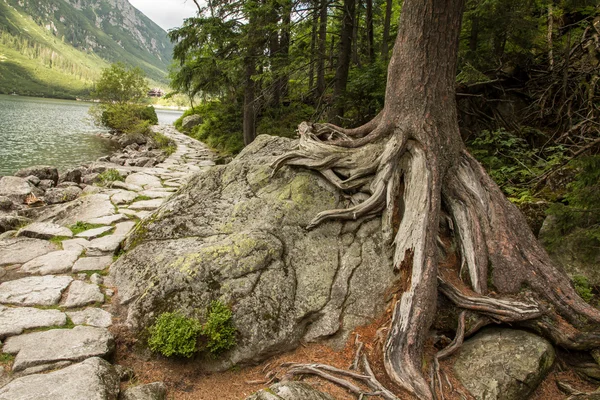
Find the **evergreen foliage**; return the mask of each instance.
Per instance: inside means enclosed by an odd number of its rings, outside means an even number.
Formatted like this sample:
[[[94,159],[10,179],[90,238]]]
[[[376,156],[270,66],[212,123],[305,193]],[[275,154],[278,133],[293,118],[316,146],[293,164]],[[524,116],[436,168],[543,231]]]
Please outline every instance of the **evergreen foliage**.
[[[197,351],[196,344],[197,338],[201,331],[201,325],[199,321],[195,319],[189,318],[177,313],[163,313],[158,318],[153,326],[149,328],[150,335],[148,342],[149,348],[153,351],[168,357],[175,356],[190,357]]]

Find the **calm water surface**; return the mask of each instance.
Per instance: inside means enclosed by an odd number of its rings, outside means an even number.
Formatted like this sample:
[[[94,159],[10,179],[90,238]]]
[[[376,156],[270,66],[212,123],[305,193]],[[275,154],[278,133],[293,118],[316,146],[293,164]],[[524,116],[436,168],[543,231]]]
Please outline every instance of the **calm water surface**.
[[[96,136],[107,130],[102,127],[96,126],[88,116],[89,103],[63,100],[0,95],[0,175],[9,175],[22,168],[34,165],[52,165],[62,170],[92,161],[101,156],[109,154],[117,148],[115,142]],[[160,123],[170,124],[181,115],[181,112],[157,110]]]

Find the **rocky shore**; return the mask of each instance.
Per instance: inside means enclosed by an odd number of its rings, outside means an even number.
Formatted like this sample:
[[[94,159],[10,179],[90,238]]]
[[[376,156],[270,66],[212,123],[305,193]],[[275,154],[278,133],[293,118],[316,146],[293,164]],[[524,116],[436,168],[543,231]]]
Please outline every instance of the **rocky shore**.
[[[165,399],[165,386],[158,383],[131,388],[119,394],[120,380],[131,378],[131,372],[110,363],[116,343],[110,329],[112,324],[111,299],[115,294],[114,283],[107,277],[110,266],[117,257],[123,242],[139,221],[147,217],[195,173],[214,166],[213,153],[201,143],[179,133],[171,125],[152,128],[176,142],[177,150],[168,157],[148,143],[127,142],[121,151],[92,163],[59,174],[56,168],[44,166],[20,170],[15,175],[0,178],[0,339],[3,343],[0,359],[0,400],[39,399]]]

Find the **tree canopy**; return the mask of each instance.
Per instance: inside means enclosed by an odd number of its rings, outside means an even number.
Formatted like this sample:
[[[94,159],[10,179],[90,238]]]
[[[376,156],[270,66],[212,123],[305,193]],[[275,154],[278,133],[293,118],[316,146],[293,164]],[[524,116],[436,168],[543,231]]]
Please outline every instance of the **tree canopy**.
[[[96,87],[92,94],[102,102],[123,104],[130,103],[141,103],[147,96],[149,90],[149,86],[144,73],[139,67],[131,68],[122,63],[114,63],[109,67],[104,69],[100,78],[96,83]]]

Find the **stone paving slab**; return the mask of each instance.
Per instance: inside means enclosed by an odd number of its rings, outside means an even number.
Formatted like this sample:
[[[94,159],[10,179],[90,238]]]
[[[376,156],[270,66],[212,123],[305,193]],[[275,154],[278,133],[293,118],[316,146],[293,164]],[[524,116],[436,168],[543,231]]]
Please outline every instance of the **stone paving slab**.
[[[90,283],[90,284],[77,280],[70,285],[66,299],[62,305],[68,308],[79,307],[95,303],[104,303],[104,296],[97,285]]]
[[[66,315],[62,312],[58,310],[44,310],[28,307],[7,307],[0,305],[0,339],[10,336],[19,335],[26,329],[54,326],[62,326],[66,324]]]
[[[112,203],[116,205],[127,204],[131,202],[137,197],[138,197],[138,193],[130,191],[127,191],[123,190],[111,196],[111,199]]]
[[[76,273],[86,271],[99,271],[103,270],[112,264],[113,260],[113,256],[101,256],[99,257],[83,257],[78,260],[75,263],[72,268],[72,272]]]
[[[58,304],[63,292],[74,279],[69,276],[58,276],[49,275],[40,277],[29,277],[11,281],[0,284],[0,303],[24,306],[50,306]]]
[[[103,217],[115,214],[114,205],[110,202],[110,198],[107,194],[100,193],[81,197],[77,200],[75,205],[67,205],[64,211],[56,218],[55,222],[64,226],[70,226],[80,221],[86,221],[90,219]]]
[[[165,198],[173,194],[172,192],[165,191],[159,190],[145,190],[139,193],[140,195],[148,197],[152,199],[161,198]]]
[[[35,222],[23,228],[18,231],[17,236],[48,240],[57,237],[72,237],[73,235],[70,229],[67,228],[60,225],[49,222]]]
[[[154,210],[164,203],[165,200],[162,198],[155,198],[157,199],[139,201],[132,204],[128,207],[128,209],[136,211],[152,211]]]
[[[0,400],[116,400],[119,392],[119,378],[114,368],[105,360],[95,357],[63,369],[45,374],[32,375],[16,379],[0,389]]]
[[[151,212],[149,211],[137,211],[121,208],[120,207],[119,212],[127,215],[133,217],[135,217],[141,220],[142,219],[146,218],[147,216],[151,214]]]
[[[148,174],[144,173],[135,173],[130,175],[126,178],[125,183],[139,186],[145,189],[152,188],[158,188],[162,187],[160,179],[153,175]]]
[[[35,258],[54,251],[59,250],[56,245],[44,240],[19,237],[21,238],[11,238],[0,240],[0,266],[19,264],[23,264]]]
[[[83,221],[92,224],[112,225],[112,224],[125,221],[129,219],[125,215],[119,214],[113,214],[115,215],[104,216],[106,217],[94,218],[89,219],[85,221]]]
[[[123,189],[129,191],[133,191],[135,192],[143,190],[141,186],[128,183],[119,181],[116,181],[111,184],[111,187],[116,188]]]
[[[111,333],[105,328],[82,326],[77,326],[72,329],[53,329],[48,331],[38,332],[9,337],[3,347],[3,353],[16,354],[12,369],[15,373],[30,367],[61,361],[79,361],[96,356],[105,357],[114,350],[114,339]]]
[[[80,254],[86,249],[90,242],[86,239],[80,238],[74,238],[76,239],[71,239],[63,241],[61,243],[63,247],[63,250],[70,251],[79,251]]]
[[[112,325],[112,317],[110,313],[106,311],[99,308],[90,307],[84,310],[80,311],[67,312],[67,314],[72,321],[75,325],[87,325],[96,327],[107,328]]]
[[[75,262],[81,254],[81,251],[77,250],[63,250],[49,253],[36,258],[26,263],[20,268],[20,272],[35,275],[46,275],[66,273],[70,271]]]
[[[76,236],[76,237],[85,239],[90,240],[97,238],[113,230],[115,228],[111,226],[104,226],[106,227],[101,227],[87,230],[79,233]]]
[[[88,245],[86,254],[89,256],[102,256],[110,254],[114,254],[119,249],[121,242],[125,239],[125,235],[118,235],[114,232],[113,234],[92,240]]]

